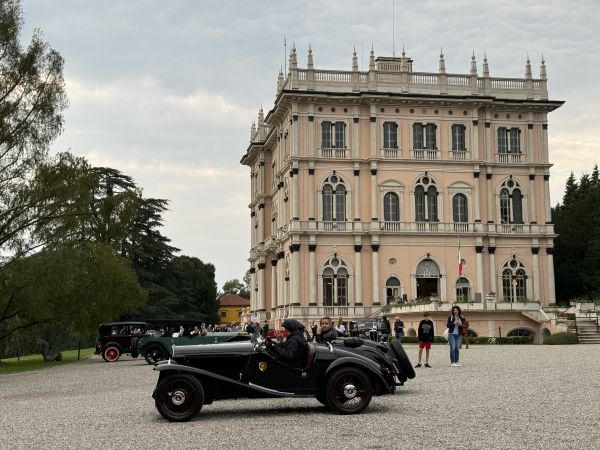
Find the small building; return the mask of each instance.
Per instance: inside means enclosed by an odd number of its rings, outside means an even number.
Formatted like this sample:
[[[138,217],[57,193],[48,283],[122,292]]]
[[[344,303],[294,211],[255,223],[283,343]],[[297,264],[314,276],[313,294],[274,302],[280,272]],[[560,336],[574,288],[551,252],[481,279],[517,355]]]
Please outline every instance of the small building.
[[[219,316],[221,324],[229,324],[233,322],[240,323],[241,321],[241,316],[245,309],[250,306],[250,301],[236,294],[224,294],[219,300]]]

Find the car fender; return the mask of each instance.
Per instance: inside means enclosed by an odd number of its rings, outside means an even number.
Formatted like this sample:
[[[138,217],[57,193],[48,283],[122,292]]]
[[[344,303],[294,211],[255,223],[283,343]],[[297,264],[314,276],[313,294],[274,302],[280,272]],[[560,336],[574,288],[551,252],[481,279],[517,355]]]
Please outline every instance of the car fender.
[[[259,392],[264,395],[269,395],[275,397],[294,397],[299,396],[293,393],[275,390],[251,383],[246,383],[231,379],[225,376],[201,369],[178,364],[169,359],[169,360],[159,362],[154,366],[154,370],[167,374],[168,372],[181,373],[188,373],[196,376],[200,375],[202,377],[209,378],[235,386],[241,389]]]
[[[390,393],[390,387],[380,372],[380,368],[377,364],[365,357],[357,355],[340,358],[331,363],[325,372],[325,377],[329,376],[334,371],[344,366],[351,366],[358,367],[365,370],[374,380],[380,387],[378,391],[379,394],[385,394]]]

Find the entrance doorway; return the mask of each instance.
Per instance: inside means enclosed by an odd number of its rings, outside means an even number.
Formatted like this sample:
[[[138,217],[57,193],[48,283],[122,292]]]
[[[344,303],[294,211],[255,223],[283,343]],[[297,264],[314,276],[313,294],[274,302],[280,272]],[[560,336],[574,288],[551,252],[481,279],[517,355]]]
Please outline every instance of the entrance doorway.
[[[439,285],[440,273],[438,265],[432,259],[425,259],[419,263],[416,273],[416,278],[417,298],[428,298],[434,296],[439,296]]]

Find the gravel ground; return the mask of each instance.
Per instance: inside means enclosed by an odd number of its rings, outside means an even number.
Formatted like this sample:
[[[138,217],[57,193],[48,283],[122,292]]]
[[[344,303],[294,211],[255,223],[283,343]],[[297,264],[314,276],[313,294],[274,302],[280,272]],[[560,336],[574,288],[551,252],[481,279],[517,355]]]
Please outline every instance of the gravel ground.
[[[417,368],[417,378],[410,380],[395,395],[375,398],[364,413],[352,416],[335,416],[313,399],[294,399],[219,401],[204,407],[196,419],[187,423],[168,423],[157,413],[151,396],[158,375],[143,361],[126,357],[110,365],[97,356],[79,363],[33,372],[0,376],[0,449],[44,449],[85,448],[101,449],[158,448],[162,449],[247,448],[263,447],[381,449],[406,447],[434,449],[541,448],[600,448],[600,345],[560,346],[474,346],[461,350],[461,368],[449,367],[448,346],[432,346],[431,369]],[[406,345],[411,361],[416,362],[418,348],[414,345]]]

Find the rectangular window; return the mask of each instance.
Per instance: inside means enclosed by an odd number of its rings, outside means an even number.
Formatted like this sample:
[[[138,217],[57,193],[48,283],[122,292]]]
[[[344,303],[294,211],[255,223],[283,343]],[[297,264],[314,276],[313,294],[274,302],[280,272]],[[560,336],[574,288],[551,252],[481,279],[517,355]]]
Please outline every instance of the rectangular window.
[[[414,123],[413,126],[413,149],[423,149],[423,125],[420,123]]]
[[[337,148],[346,148],[345,141],[345,123],[343,122],[337,122],[334,124],[335,136],[335,142],[334,147]]]
[[[384,143],[383,147],[386,149],[394,149],[398,148],[397,145],[397,124],[393,122],[385,122],[383,126],[384,126]]]
[[[332,148],[332,138],[331,133],[332,129],[331,122],[325,121],[327,122],[322,122],[321,126],[322,128],[322,140],[321,147],[325,149]]]
[[[509,138],[510,136],[510,153],[521,153],[520,148],[520,129],[516,128],[512,128],[508,131],[510,131]]]
[[[503,127],[499,127],[501,128],[498,128],[498,153],[508,153],[507,128]]]
[[[221,318],[225,318],[227,316],[227,312],[225,311],[220,311],[220,316]]]
[[[437,128],[435,124],[427,124],[426,127],[426,148],[429,149],[435,149],[437,148],[436,143],[436,128]]]
[[[465,142],[465,132],[466,130],[464,125],[452,125],[452,151],[466,151]]]

